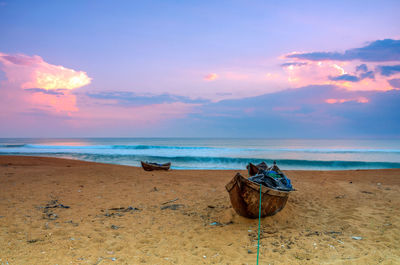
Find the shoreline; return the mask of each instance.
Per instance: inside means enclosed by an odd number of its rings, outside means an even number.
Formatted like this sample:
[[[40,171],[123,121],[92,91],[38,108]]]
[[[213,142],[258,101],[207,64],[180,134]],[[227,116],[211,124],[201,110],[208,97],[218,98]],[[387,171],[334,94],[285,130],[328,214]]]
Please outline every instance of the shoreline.
[[[137,167],[58,158],[0,155],[0,262],[14,264],[118,264],[254,264],[256,259],[258,220],[247,219],[237,215],[232,208],[225,186],[237,171],[247,176],[247,170],[179,170],[146,172]],[[284,209],[276,215],[261,219],[260,262],[275,264],[369,264],[373,263],[390,264],[400,263],[400,250],[397,245],[400,240],[400,169],[362,170],[329,171],[309,170],[283,170],[291,180],[296,191],[292,192]]]
[[[140,162],[136,165],[126,164],[122,164],[107,162],[87,160],[71,157],[60,157],[48,155],[42,155],[8,154],[4,154],[0,153],[0,156],[11,157],[26,157],[47,158],[51,158],[69,160],[80,161],[84,162],[104,164],[126,166],[141,168]],[[359,164],[363,165],[368,164],[400,164],[400,163],[396,162],[377,162],[355,161],[336,161],[314,160],[301,160],[285,159],[281,160],[277,159],[279,167],[285,168],[286,167],[281,163],[285,164],[285,161],[304,161],[312,163],[321,164],[331,163],[334,164],[340,163],[349,164]],[[382,168],[328,168],[316,169],[312,168],[296,169],[287,169],[284,171],[330,171],[367,170],[377,170],[396,169],[400,169],[400,167],[384,167]],[[234,168],[174,168],[173,161],[172,163],[171,170],[223,170],[235,170],[239,171],[245,169],[245,166],[236,169]],[[269,159],[265,159],[253,158],[255,159],[247,158],[240,158],[247,160],[252,163],[257,163],[253,161],[263,162],[267,161],[271,164],[273,160]],[[292,165],[286,166],[287,167],[291,167]],[[167,161],[171,163],[171,160]]]

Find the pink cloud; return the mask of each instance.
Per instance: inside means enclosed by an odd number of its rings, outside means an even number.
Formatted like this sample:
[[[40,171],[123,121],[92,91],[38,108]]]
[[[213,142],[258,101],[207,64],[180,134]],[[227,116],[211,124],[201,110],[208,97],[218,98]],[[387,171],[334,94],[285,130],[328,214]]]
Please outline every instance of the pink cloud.
[[[53,65],[46,62],[39,56],[29,56],[20,54],[16,55],[9,55],[0,53],[0,62],[2,65],[1,69],[5,72],[7,77],[12,82],[22,81],[21,88],[40,88],[48,90],[53,89],[75,89],[87,85],[91,82],[91,78],[89,78],[85,72],[66,68],[60,65]]]
[[[207,75],[204,77],[204,80],[209,81],[213,81],[217,79],[218,77],[219,76],[215,73],[211,73]]]
[[[368,103],[369,101],[370,100],[364,97],[359,97],[357,98],[330,98],[325,100],[326,103],[331,104],[337,104],[353,101],[353,102],[362,103]]]
[[[76,104],[76,96],[70,91],[86,85],[92,81],[85,72],[73,70],[59,65],[53,65],[46,62],[38,55],[30,56],[21,54],[11,55],[0,53],[0,69],[5,73],[7,80],[2,82],[2,86],[8,90],[10,95],[17,104],[19,112],[25,108],[38,109],[50,112],[60,113],[65,112],[75,112],[79,110]],[[59,91],[56,93],[50,93],[50,91]]]
[[[335,84],[348,90],[355,91],[387,91],[393,89],[393,87],[387,82],[387,78],[385,78],[381,76],[376,76],[374,80],[368,79],[362,80],[358,82],[338,81],[332,82]]]
[[[395,89],[388,81],[388,77],[384,76],[379,73],[375,72],[373,78],[366,78],[354,81],[335,79],[335,77],[339,77],[345,75],[354,76],[355,80],[359,74],[356,69],[360,62],[355,61],[349,62],[325,60],[323,61],[308,61],[296,60],[296,62],[284,64],[284,68],[288,77],[288,81],[292,86],[297,87],[306,86],[311,84],[322,85],[334,85],[350,91],[385,91]],[[379,65],[376,63],[368,63],[368,69],[374,69]]]
[[[342,62],[341,65],[331,62],[312,62],[305,64],[291,64],[287,66],[283,66],[288,76],[288,82],[294,86],[298,87],[313,84],[323,85],[324,84],[332,84],[332,80],[329,80],[329,76],[335,76],[340,75],[345,73]]]

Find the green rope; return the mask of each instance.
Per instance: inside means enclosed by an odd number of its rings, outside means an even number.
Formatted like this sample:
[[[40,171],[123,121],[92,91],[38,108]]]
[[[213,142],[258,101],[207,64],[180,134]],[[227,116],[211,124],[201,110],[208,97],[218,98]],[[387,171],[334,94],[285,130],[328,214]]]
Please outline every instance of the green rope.
[[[262,190],[262,186],[260,183],[260,192],[259,209],[259,215],[258,232],[258,237],[257,254],[257,265],[259,264],[259,254],[260,238],[260,227],[261,211],[261,202]]]

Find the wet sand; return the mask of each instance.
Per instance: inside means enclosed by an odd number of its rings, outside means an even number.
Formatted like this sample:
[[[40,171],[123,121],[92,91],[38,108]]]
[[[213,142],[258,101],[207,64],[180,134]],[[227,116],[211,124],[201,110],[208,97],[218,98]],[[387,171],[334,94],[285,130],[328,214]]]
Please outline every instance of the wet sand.
[[[0,264],[135,264],[256,264],[258,220],[247,219],[237,215],[232,208],[225,186],[237,171],[229,170],[174,170],[166,172],[146,172],[139,168],[51,158],[0,156]],[[260,264],[400,264],[400,169],[384,170],[330,171],[285,171],[297,190],[291,194],[285,208],[275,216],[261,219]]]

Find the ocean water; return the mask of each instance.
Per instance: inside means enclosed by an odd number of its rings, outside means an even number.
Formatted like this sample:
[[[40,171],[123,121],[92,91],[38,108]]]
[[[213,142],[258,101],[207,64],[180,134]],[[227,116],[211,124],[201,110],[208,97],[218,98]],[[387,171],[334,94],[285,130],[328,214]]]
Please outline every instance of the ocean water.
[[[304,139],[237,139],[203,138],[82,138],[60,139],[44,138],[40,139],[0,138],[0,155],[28,155],[66,158],[105,163],[139,166],[141,160],[161,163],[172,162],[172,169],[244,169],[248,162],[257,163],[265,160],[269,165],[275,160],[282,169],[324,170],[366,169],[400,168],[400,140],[370,140]]]

